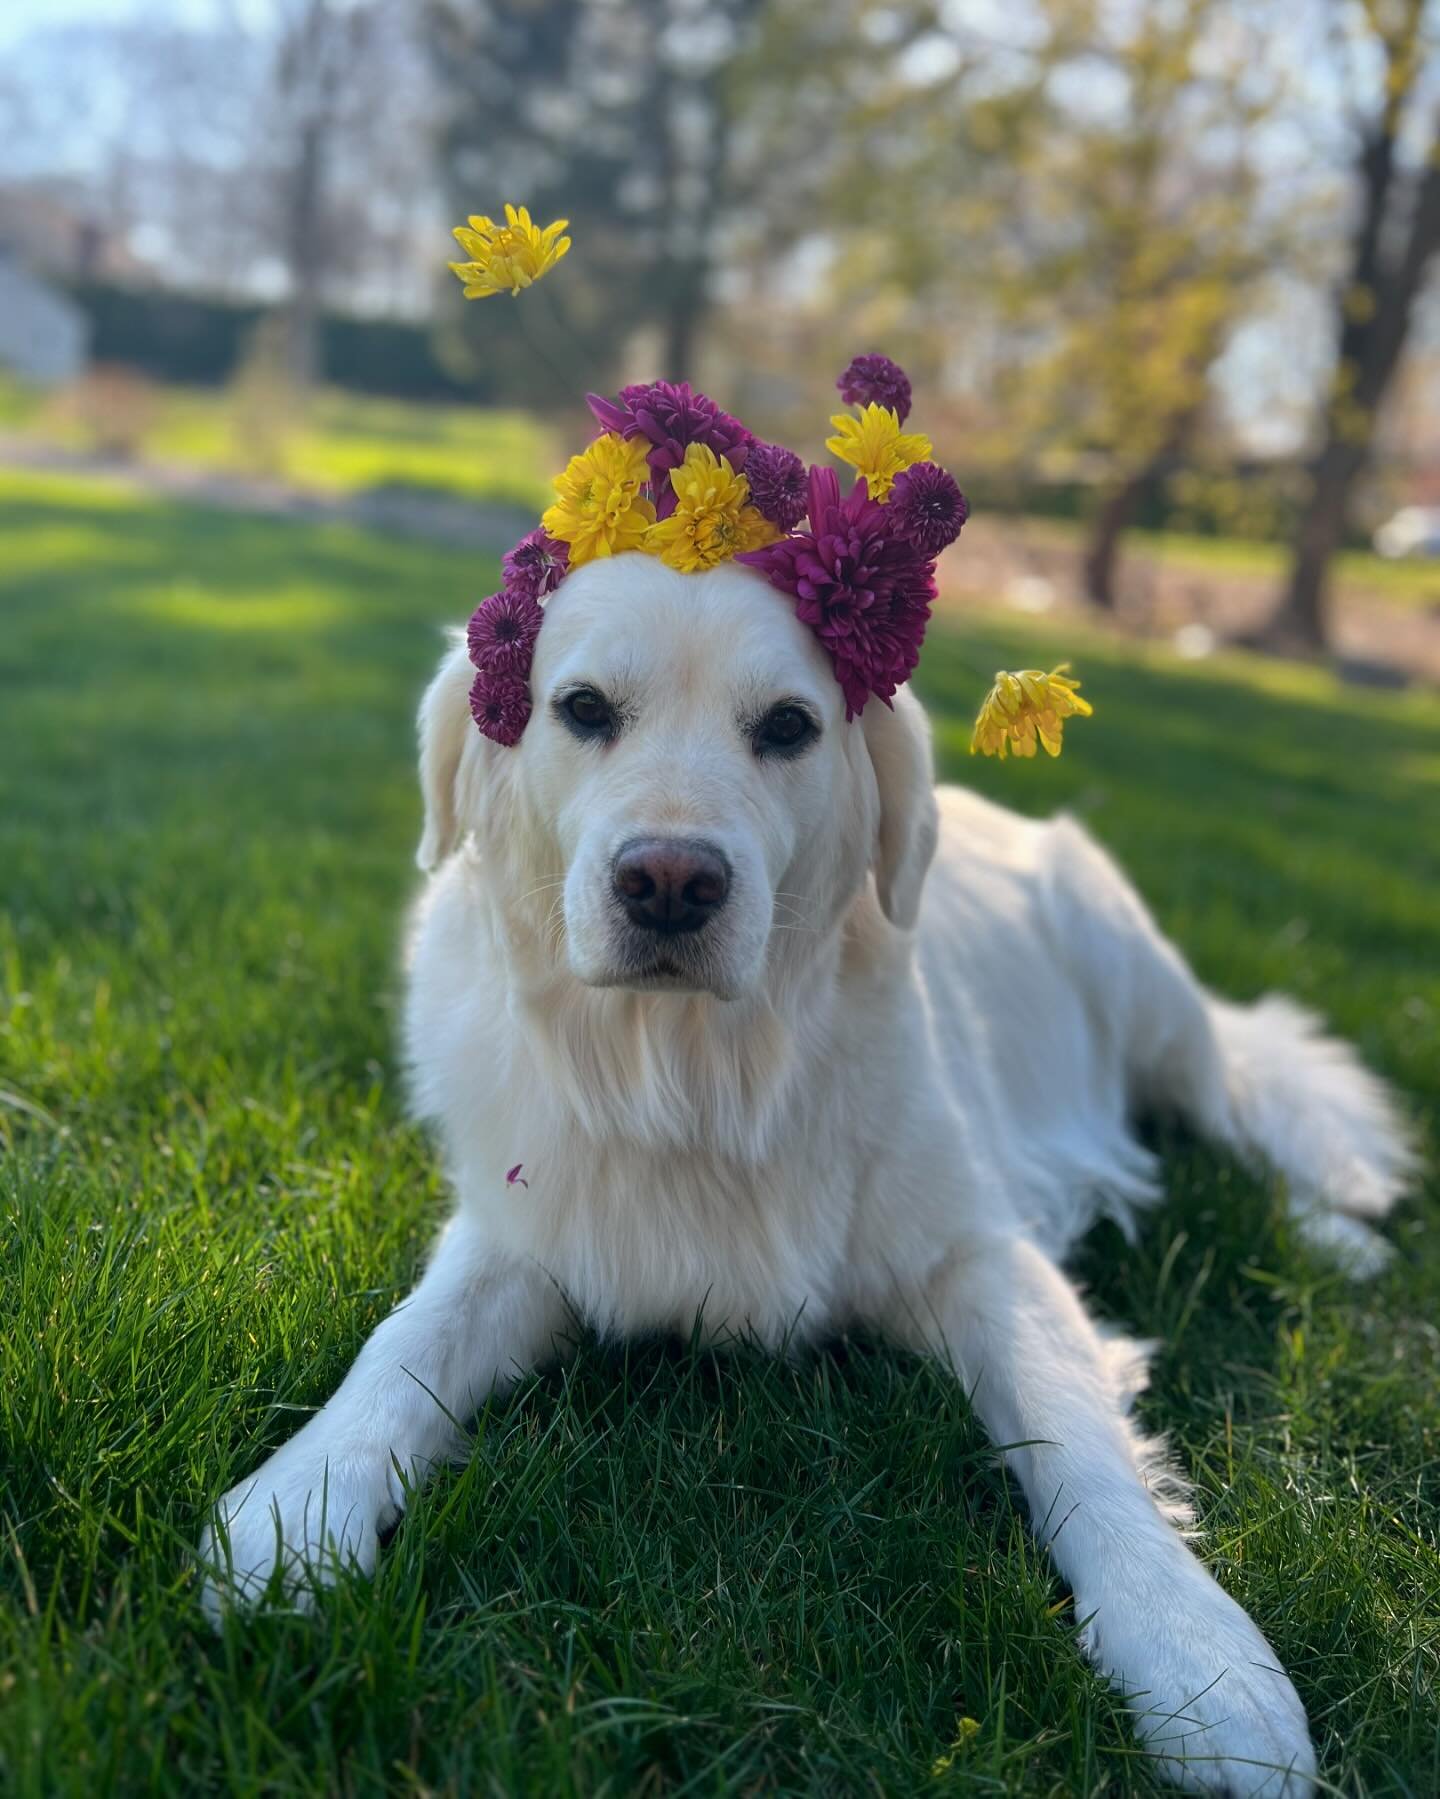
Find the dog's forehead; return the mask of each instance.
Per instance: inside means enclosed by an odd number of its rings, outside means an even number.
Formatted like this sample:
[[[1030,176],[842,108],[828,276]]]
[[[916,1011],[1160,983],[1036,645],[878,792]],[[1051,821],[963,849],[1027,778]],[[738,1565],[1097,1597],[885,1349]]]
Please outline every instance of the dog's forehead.
[[[820,701],[834,684],[816,639],[795,617],[792,603],[751,570],[732,562],[697,575],[675,571],[651,556],[629,554],[587,564],[568,576],[548,603],[536,655],[536,672],[543,685],[571,678],[659,680],[692,685],[702,676],[704,684],[776,689],[797,686]]]

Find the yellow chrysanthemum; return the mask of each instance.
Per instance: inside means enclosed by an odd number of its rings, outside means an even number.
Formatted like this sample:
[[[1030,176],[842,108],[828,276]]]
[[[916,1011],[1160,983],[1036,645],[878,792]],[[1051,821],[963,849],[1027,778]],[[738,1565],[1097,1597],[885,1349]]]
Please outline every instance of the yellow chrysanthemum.
[[[669,472],[676,499],[675,511],[648,531],[644,548],[675,569],[688,573],[709,569],[743,551],[759,548],[782,535],[749,501],[749,486],[744,476],[736,473],[729,461],[701,443],[688,445],[684,463]]]
[[[1009,748],[1019,757],[1032,758],[1039,744],[1054,758],[1062,752],[1063,721],[1070,716],[1091,717],[1094,708],[1078,692],[1078,682],[1067,677],[1068,662],[1047,673],[1035,670],[996,673],[995,682],[981,708],[972,734],[971,752],[1005,759]]]
[[[468,226],[455,227],[453,234],[473,260],[448,264],[464,285],[464,298],[485,297],[508,290],[514,296],[549,271],[571,248],[570,237],[560,235],[567,229],[568,220],[557,220],[542,230],[533,223],[527,208],[505,205],[506,223],[498,224],[482,214],[469,217]]]
[[[572,569],[591,560],[642,548],[655,517],[654,507],[640,492],[650,476],[646,458],[649,445],[642,439],[627,440],[609,432],[595,439],[584,453],[572,457],[563,473],[553,479],[558,499],[543,513],[541,523],[550,536],[569,545],[569,565]]]
[[[862,407],[858,417],[846,414],[833,415],[830,421],[840,435],[826,440],[826,447],[839,459],[854,466],[866,480],[868,497],[876,501],[885,501],[896,476],[914,464],[932,457],[932,442],[923,434],[903,434],[896,411],[873,403]]]

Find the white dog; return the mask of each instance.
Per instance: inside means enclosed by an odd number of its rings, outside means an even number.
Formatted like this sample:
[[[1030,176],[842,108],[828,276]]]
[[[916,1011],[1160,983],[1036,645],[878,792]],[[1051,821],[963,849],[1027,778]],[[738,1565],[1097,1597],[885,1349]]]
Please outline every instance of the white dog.
[[[367,1570],[409,1484],[456,1449],[455,1425],[521,1371],[563,1352],[577,1315],[601,1331],[746,1332],[778,1346],[860,1325],[947,1359],[1007,1458],[1083,1620],[1087,1654],[1129,1700],[1141,1736],[1171,1776],[1199,1789],[1295,1795],[1311,1791],[1314,1763],[1303,1706],[1263,1636],[1186,1547],[1184,1489],[1127,1415],[1144,1378],[1144,1349],[1094,1324],[1058,1262],[1099,1212],[1127,1221],[1158,1197],[1157,1166],[1130,1133],[1136,1109],[1163,1105],[1245,1157],[1279,1171],[1303,1231],[1361,1265],[1383,1253],[1369,1227],[1400,1191],[1410,1156],[1382,1086],[1286,1001],[1235,1008],[1204,993],[1117,869],[1073,822],[1030,823],[957,788],[934,789],[927,725],[909,693],[849,724],[825,652],[769,585],[738,565],[682,576],[650,556],[624,555],[573,572],[550,602],[532,673],[535,714],[518,747],[498,748],[471,725],[465,647],[449,654],[421,706],[422,868],[434,871],[414,921],[407,1033],[419,1109],[438,1124],[459,1204],[417,1289],[373,1334],[337,1394],[291,1441],[223,1499],[206,1542],[210,1608],[260,1590],[279,1562],[293,1583],[347,1560]]]

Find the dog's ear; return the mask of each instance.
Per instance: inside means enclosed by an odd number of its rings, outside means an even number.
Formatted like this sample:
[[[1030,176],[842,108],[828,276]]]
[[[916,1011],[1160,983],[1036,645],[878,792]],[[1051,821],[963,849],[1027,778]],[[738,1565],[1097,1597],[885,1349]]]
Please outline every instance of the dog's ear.
[[[462,756],[473,727],[468,705],[468,691],[474,676],[464,640],[458,636],[422,698],[418,719],[420,782],[424,804],[424,829],[416,857],[418,867],[427,872],[438,866],[455,847],[460,835],[456,803],[456,785]]]
[[[938,841],[938,807],[935,799],[930,727],[922,706],[906,686],[894,695],[893,709],[874,699],[865,707],[861,722],[877,785],[880,806],[874,867],[878,897],[886,917],[900,929],[912,929],[917,920],[923,883]]]

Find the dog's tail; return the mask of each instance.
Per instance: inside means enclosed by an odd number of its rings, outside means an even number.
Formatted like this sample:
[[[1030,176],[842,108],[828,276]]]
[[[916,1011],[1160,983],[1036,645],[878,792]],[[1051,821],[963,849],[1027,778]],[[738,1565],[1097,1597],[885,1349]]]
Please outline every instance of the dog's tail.
[[[1056,895],[1066,906],[1066,935],[1095,1017],[1117,1020],[1133,1102],[1178,1113],[1198,1131],[1230,1148],[1252,1167],[1276,1172],[1285,1182],[1287,1204],[1302,1237],[1358,1273],[1372,1272],[1384,1262],[1388,1246],[1368,1223],[1384,1216],[1404,1191],[1418,1164],[1410,1131],[1387,1085],[1363,1066],[1352,1046],[1326,1034],[1321,1020],[1286,998],[1270,995],[1251,1005],[1235,1005],[1206,992],[1175,947],[1160,934],[1142,901],[1108,857],[1073,825],[1066,824],[1057,855]]]
[[[1378,1271],[1390,1248],[1370,1224],[1385,1215],[1404,1191],[1418,1164],[1410,1131],[1387,1085],[1365,1067],[1350,1044],[1327,1034],[1320,1019],[1285,997],[1271,994],[1250,1005],[1235,1005],[1206,992],[1167,944],[1170,994],[1163,1011],[1151,1013],[1149,1056],[1133,1070],[1136,1088],[1148,1103],[1176,1111],[1200,1133],[1227,1146],[1256,1171],[1273,1171],[1283,1179],[1287,1208],[1301,1238],[1360,1276]]]
[[[1269,1166],[1285,1179],[1289,1208],[1303,1237],[1363,1273],[1374,1269],[1384,1261],[1388,1247],[1366,1221],[1383,1217],[1404,1191],[1417,1166],[1412,1136],[1388,1087],[1362,1064],[1350,1045],[1325,1033],[1321,1020],[1283,996],[1268,996],[1247,1007],[1206,996],[1206,1012],[1220,1063],[1195,1111],[1197,1124],[1237,1150],[1247,1160]]]

